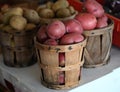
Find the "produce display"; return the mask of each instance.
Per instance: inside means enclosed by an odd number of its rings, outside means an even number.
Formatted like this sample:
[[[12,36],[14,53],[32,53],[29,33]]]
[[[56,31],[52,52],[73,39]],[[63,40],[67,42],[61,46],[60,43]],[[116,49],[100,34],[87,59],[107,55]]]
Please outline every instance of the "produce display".
[[[85,38],[85,36],[83,34],[84,31],[90,31],[96,29],[103,28],[107,26],[108,26],[108,18],[105,14],[104,8],[103,8],[101,4],[94,0],[85,0],[83,6],[83,11],[78,13],[73,19],[70,19],[62,21],[57,19],[53,21],[52,21],[46,25],[42,25],[39,29],[37,33],[37,41],[41,44],[49,45],[51,46],[55,46],[59,45],[60,46],[69,45],[82,42]],[[66,2],[68,1],[60,0],[57,0],[59,1],[55,3],[55,6],[53,3],[49,2],[46,4],[46,7],[52,7],[46,9],[45,6],[40,6],[38,9],[39,14],[45,18],[54,18],[54,15],[55,17],[57,13],[53,13],[55,10],[55,12],[59,12],[58,10],[62,9],[59,7],[63,7],[62,5],[58,6],[57,5],[58,3],[62,3],[64,1],[64,8],[68,7],[70,5]],[[57,54],[59,55],[59,66],[61,67],[65,67],[65,52]],[[64,71],[61,71],[58,79],[60,84],[64,84],[65,80],[64,81],[65,74],[64,76]],[[46,16],[40,14],[43,14],[43,13],[44,8],[45,9],[44,13],[49,12],[47,11],[51,12]],[[54,5],[54,7],[52,6],[49,5]],[[52,11],[49,9],[53,9]],[[41,11],[42,13],[39,12]],[[60,13],[63,14],[65,13]],[[62,11],[64,11],[63,9]],[[55,7],[57,8],[54,8]],[[50,14],[52,15],[49,15]]]
[[[0,17],[0,29],[3,30],[7,31],[14,30],[18,31],[31,30],[35,28],[36,28],[36,26],[40,24],[41,20],[39,19],[56,19],[51,21],[47,24],[40,25],[40,27],[37,32],[36,37],[36,39],[40,44],[52,46],[57,46],[57,45],[61,46],[70,45],[82,42],[86,38],[83,34],[84,31],[91,31],[95,29],[99,29],[108,26],[108,18],[105,13],[103,6],[100,4],[95,0],[84,0],[83,5],[83,11],[76,14],[76,10],[71,6],[67,0],[58,0],[55,2],[50,2],[50,1],[43,5],[39,5],[37,9],[36,10],[24,8],[16,7],[11,7],[5,6],[1,8]],[[64,52],[60,52],[58,55],[59,65],[61,67],[65,67],[65,54]],[[65,71],[59,71],[59,79],[58,77],[59,84],[65,84]],[[64,18],[72,16],[72,15],[77,14],[73,18],[62,21],[63,20],[59,20],[59,18]]]

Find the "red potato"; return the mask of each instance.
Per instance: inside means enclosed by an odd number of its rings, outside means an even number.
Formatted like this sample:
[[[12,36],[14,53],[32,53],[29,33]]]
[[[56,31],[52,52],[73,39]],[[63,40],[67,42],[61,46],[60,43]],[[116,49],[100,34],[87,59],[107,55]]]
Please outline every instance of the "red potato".
[[[43,43],[47,38],[48,40],[48,37],[46,33],[46,25],[44,25],[40,27],[38,31],[36,36],[39,42]]]
[[[59,79],[58,80],[59,84],[64,84],[65,82],[65,75],[64,71],[59,71]]]
[[[96,18],[93,14],[87,13],[80,13],[76,15],[75,18],[77,20],[80,22],[84,30],[91,30],[95,28],[97,23],[97,19]]]
[[[108,17],[104,14],[103,16],[97,19],[97,23],[96,28],[102,28],[108,26],[108,22],[106,21],[108,21]]]
[[[59,53],[59,66],[64,67],[65,65],[65,53]]]
[[[65,45],[73,44],[76,43],[80,42],[84,40],[84,36],[80,34],[76,33],[68,33],[70,34],[65,34],[60,40],[60,44]]]
[[[101,4],[99,3],[95,0],[87,0],[84,2],[84,6],[87,11],[88,12],[96,16],[96,17],[100,17],[103,16],[104,12],[105,12]]]
[[[102,28],[108,26],[107,20],[106,22],[104,19],[105,18],[99,18],[97,21],[96,29],[97,28]]]
[[[101,17],[97,19],[100,19],[104,21],[108,21],[108,18],[105,14]]]
[[[69,19],[71,20],[67,20],[63,23],[65,24],[67,33],[75,32],[82,33],[83,33],[83,29],[81,23],[78,21],[74,19]]]
[[[47,29],[47,33],[50,38],[53,39],[58,39],[62,37],[65,33],[66,31],[65,26],[63,22],[59,20],[56,20],[54,21],[48,25]]]
[[[54,39],[47,39],[44,43],[44,44],[49,45],[58,45],[57,41]]]

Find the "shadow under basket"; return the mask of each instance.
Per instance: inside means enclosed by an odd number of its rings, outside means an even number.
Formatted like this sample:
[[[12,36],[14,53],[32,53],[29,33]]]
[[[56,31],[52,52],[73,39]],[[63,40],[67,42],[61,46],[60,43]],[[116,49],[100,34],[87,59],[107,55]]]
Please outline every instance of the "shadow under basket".
[[[41,83],[45,86],[49,88],[56,89],[66,89],[77,86],[79,83],[81,75],[81,69],[84,62],[83,54],[85,45],[86,45],[86,38],[85,40],[79,43],[70,45],[61,45],[53,46],[41,44],[37,41],[35,41],[35,43],[37,55],[38,62],[40,63],[41,73]],[[61,52],[64,56],[64,60],[62,56],[62,65],[60,60],[61,59],[60,56]]]
[[[112,42],[112,38],[114,25],[113,21],[109,19],[108,22],[110,24],[106,27],[98,29],[88,31],[84,31],[84,33],[83,33],[86,37],[87,38],[87,42],[84,52],[85,61],[83,67],[89,68],[93,68],[107,64],[110,58],[110,53]]]
[[[3,56],[4,64],[11,67],[24,67],[32,65],[35,63],[36,63],[37,59],[36,58],[35,48],[33,47],[20,47],[14,48],[10,47],[2,46],[2,50]]]

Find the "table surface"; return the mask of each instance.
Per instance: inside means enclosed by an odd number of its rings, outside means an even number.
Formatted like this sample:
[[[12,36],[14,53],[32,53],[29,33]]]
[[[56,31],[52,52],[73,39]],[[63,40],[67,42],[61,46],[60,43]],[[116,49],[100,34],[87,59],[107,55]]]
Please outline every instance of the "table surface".
[[[110,55],[111,56],[110,61],[107,65],[102,66],[95,68],[82,68],[82,72],[81,77],[80,84],[76,87],[70,89],[62,90],[56,90],[47,88],[41,84],[40,79],[40,69],[38,63],[35,64],[31,66],[23,68],[12,68],[4,65],[2,55],[0,55],[0,72],[1,78],[5,79],[9,81],[14,85],[17,92],[78,92],[77,88],[78,89],[84,92],[94,92],[92,89],[94,89],[94,87],[93,85],[90,89],[93,91],[88,90],[85,88],[83,90],[83,87],[88,87],[88,88],[91,86],[88,86],[96,83],[96,88],[99,87],[102,89],[99,85],[99,82],[96,82],[96,81],[100,81],[101,78],[104,79],[104,77],[105,77],[112,73],[116,69],[120,67],[120,48],[113,46],[112,47]],[[108,86],[109,88],[109,84],[106,84],[106,88]],[[103,83],[107,81],[104,81],[103,79],[102,83],[105,84]],[[115,81],[113,80],[107,80],[110,81]],[[120,85],[120,81],[119,81],[119,85]],[[103,92],[107,92],[109,91],[105,91]],[[120,87],[119,86],[119,91],[120,89]],[[118,79],[120,80],[120,78]],[[93,82],[95,81],[95,83]],[[85,91],[86,89],[87,91]],[[110,92],[112,92],[111,90]],[[115,90],[114,92],[116,92]]]

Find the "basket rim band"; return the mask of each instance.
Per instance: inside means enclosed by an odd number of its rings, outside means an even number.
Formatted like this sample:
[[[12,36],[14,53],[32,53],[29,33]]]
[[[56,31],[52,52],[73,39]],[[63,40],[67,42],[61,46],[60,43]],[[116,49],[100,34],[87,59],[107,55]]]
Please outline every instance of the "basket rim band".
[[[42,44],[40,43],[35,39],[35,46],[36,48],[42,50],[40,49],[45,50],[53,51],[58,53],[59,52],[67,52],[75,50],[79,48],[87,46],[86,45],[87,39],[85,38],[84,40],[78,43],[69,45],[56,45],[54,46]]]
[[[109,24],[109,26],[104,28],[98,29],[87,31],[87,30],[82,33],[86,36],[92,36],[101,35],[107,33],[109,31],[113,31],[114,25],[114,23],[111,19],[111,24]],[[100,31],[97,31],[98,30]]]
[[[39,63],[40,67],[40,68],[44,69],[48,69],[52,70],[56,71],[54,70],[59,71],[67,71],[75,69],[81,66],[83,66],[84,62],[84,60],[80,62],[79,62],[76,64],[63,67],[58,67],[60,66],[56,67],[58,66],[50,66],[43,64]]]

